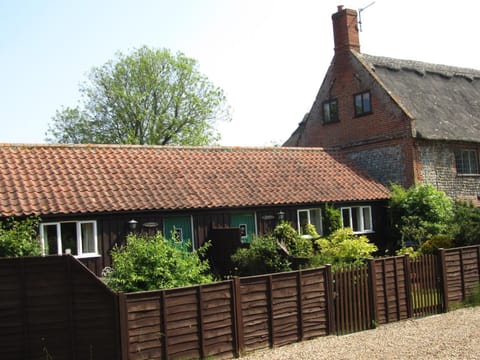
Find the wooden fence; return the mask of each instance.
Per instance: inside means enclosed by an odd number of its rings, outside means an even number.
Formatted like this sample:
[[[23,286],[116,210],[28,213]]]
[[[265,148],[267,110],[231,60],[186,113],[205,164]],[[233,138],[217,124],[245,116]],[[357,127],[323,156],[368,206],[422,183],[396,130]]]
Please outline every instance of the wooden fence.
[[[371,328],[375,326],[416,316],[424,316],[445,311],[454,303],[463,301],[480,279],[480,245],[439,251],[438,256],[423,256],[414,260],[404,256],[369,260],[365,265],[348,267],[334,272],[329,267],[241,278],[205,285],[136,293],[113,293],[72,256],[16,259],[0,259],[0,359],[6,359],[80,359],[159,359],[192,358],[230,358],[258,349],[280,346],[315,337],[333,334],[344,334]]]
[[[117,295],[104,286],[87,268],[71,256],[53,256],[44,258],[40,257],[7,259],[0,259],[0,359],[95,359],[120,358],[120,345],[118,316]]]

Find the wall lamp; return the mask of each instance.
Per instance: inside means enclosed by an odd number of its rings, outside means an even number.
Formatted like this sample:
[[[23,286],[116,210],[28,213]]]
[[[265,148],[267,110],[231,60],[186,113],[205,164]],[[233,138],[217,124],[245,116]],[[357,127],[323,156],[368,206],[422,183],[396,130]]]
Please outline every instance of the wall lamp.
[[[128,220],[128,224],[130,231],[134,232],[137,227],[138,221],[137,221],[133,219],[129,221]]]

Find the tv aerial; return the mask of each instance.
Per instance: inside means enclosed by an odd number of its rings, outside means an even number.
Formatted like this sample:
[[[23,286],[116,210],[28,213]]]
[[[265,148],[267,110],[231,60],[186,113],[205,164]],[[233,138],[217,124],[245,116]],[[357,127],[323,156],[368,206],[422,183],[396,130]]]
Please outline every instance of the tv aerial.
[[[361,33],[362,29],[362,21],[361,16],[362,12],[374,4],[375,4],[375,1],[372,2],[366,6],[358,9],[358,20],[359,30]]]

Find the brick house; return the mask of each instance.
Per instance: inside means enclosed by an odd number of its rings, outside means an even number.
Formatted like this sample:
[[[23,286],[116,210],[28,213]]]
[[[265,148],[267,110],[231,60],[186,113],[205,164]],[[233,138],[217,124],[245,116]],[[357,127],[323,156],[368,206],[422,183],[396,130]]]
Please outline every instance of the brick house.
[[[175,236],[175,240],[184,242],[189,241],[195,249],[213,237],[228,230],[238,237],[238,242],[249,242],[252,236],[268,233],[282,217],[301,231],[306,222],[313,224],[322,233],[322,208],[328,203],[340,208],[344,216],[344,224],[360,234],[365,234],[381,248],[385,247],[386,202],[389,196],[388,190],[370,177],[350,160],[337,152],[328,152],[320,148],[297,148],[185,147],[106,145],[26,145],[0,144],[0,218],[36,215],[41,218],[39,234],[44,254],[59,254],[70,252],[97,274],[111,262],[110,251],[115,244],[123,244],[129,232],[161,232],[168,237]]]
[[[480,177],[478,155],[480,148],[480,71],[471,69],[361,54],[356,11],[338,6],[338,12],[332,15],[335,48],[333,59],[310,111],[284,145],[305,147],[316,146],[338,150],[357,163],[373,177],[385,185],[394,182],[408,187],[417,183],[429,183],[453,197],[477,202],[480,198]]]

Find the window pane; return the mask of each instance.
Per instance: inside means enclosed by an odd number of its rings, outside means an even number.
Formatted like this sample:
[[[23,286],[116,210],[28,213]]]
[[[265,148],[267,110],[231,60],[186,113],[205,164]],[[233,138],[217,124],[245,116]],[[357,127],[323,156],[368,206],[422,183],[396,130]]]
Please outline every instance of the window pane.
[[[82,252],[85,253],[96,253],[94,237],[94,224],[92,223],[83,223],[81,224],[82,248]]]
[[[363,210],[364,228],[365,231],[370,231],[374,228],[372,226],[371,215],[371,208],[369,207],[364,207]]]
[[[361,213],[361,209],[357,207],[358,208],[352,208],[351,215],[352,213],[352,228],[354,232],[362,231],[361,230],[360,224],[361,225],[360,221]]]
[[[57,227],[54,223],[53,225],[43,225],[44,238],[45,254],[52,255],[57,255],[58,253],[58,246]]]
[[[362,96],[360,95],[356,95],[355,98],[355,114],[357,115],[362,114]]]
[[[315,226],[315,228],[318,234],[321,235],[322,233],[321,214],[321,213],[320,209],[311,209],[310,212],[310,223]]]
[[[367,113],[371,111],[370,94],[371,93],[367,93],[369,92],[363,94],[363,112],[366,113]]]
[[[324,103],[323,108],[323,113],[324,121],[326,122],[330,122],[330,107],[329,103]]]
[[[308,211],[306,210],[299,210],[298,213],[298,222],[299,228],[298,230],[300,234],[305,234],[305,225],[309,223],[308,215]]]
[[[70,249],[71,253],[71,254],[78,255],[77,242],[77,238],[76,223],[62,223],[61,226],[62,251],[62,253],[66,253],[66,249]]]
[[[345,228],[350,227],[351,229],[352,225],[350,223],[350,208],[344,208],[343,210],[342,208],[342,213],[343,227]]]
[[[333,121],[337,121],[338,119],[338,109],[337,102],[338,101],[334,100],[330,103],[330,120]]]
[[[478,174],[478,163],[477,152],[474,150],[472,150],[471,153],[471,173],[474,174]]]

